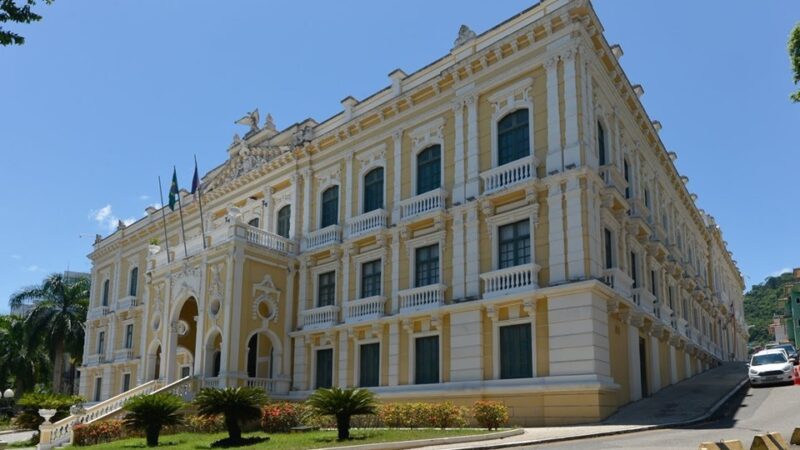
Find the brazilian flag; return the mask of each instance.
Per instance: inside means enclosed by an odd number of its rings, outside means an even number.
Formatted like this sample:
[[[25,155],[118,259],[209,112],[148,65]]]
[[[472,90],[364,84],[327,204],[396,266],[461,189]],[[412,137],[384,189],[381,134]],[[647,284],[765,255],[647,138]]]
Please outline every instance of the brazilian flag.
[[[168,205],[173,212],[175,205],[178,200],[179,191],[176,170],[177,169],[173,168],[173,175],[170,189],[168,197]]]

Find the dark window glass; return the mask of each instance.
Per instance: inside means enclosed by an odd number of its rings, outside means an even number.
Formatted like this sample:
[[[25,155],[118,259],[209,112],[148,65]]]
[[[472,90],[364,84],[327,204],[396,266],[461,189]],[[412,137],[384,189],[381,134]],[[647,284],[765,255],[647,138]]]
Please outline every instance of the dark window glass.
[[[95,387],[94,400],[97,402],[101,400],[102,384],[102,378],[96,378]]]
[[[381,260],[376,260],[362,264],[361,281],[361,298],[364,298],[381,295],[382,290],[381,287]]]
[[[376,168],[367,173],[364,178],[364,213],[383,208],[383,191],[384,173],[383,168]]]
[[[609,269],[613,267],[613,247],[612,234],[610,230],[606,228],[604,231],[605,260],[606,269]]]
[[[439,336],[424,337],[416,338],[415,343],[415,384],[421,384],[439,383]]]
[[[623,160],[623,174],[627,185],[625,191],[625,196],[626,198],[630,198],[631,183],[629,165],[627,161],[628,160]]]
[[[530,244],[529,221],[528,219],[502,226],[498,228],[499,242],[499,268],[505,268],[530,263]]]
[[[379,343],[372,343],[370,344],[365,344],[360,346],[359,387],[373,387],[379,385],[380,350]]]
[[[252,378],[256,377],[258,349],[257,350],[258,342],[258,335],[254,334],[248,341],[247,366],[247,371],[248,377]]]
[[[191,367],[189,366],[184,366],[182,367],[181,368],[181,374],[180,378],[184,378],[188,377],[191,373]]]
[[[130,283],[129,296],[136,296],[138,288],[138,275],[139,271],[137,266],[131,270],[130,277]]]
[[[441,147],[437,144],[424,150],[417,155],[417,194],[421,194],[439,188],[441,184]]]
[[[123,375],[122,392],[127,392],[130,388],[131,375],[130,373],[126,373]]]
[[[260,221],[258,217],[251,219],[248,223],[248,225],[253,226],[251,227],[259,228],[260,224]]]
[[[633,283],[633,288],[638,288],[638,279],[637,260],[635,252],[631,252],[630,257],[630,266],[631,276]]]
[[[104,346],[105,332],[101,331],[98,335],[98,343],[97,350],[98,354],[103,354],[104,352]]]
[[[289,238],[290,234],[290,225],[291,209],[291,205],[287,205],[278,210],[277,223],[277,234],[285,238]]]
[[[332,387],[333,369],[333,349],[325,349],[316,351],[316,382],[315,389],[324,388],[328,388]]]
[[[108,306],[109,302],[109,298],[110,282],[109,280],[105,280],[103,284],[102,295],[102,306]]]
[[[218,377],[220,373],[221,367],[221,352],[217,350],[217,351],[214,352],[213,359],[212,377]]]
[[[671,286],[669,286],[668,291],[668,302],[670,309],[672,309],[674,314],[675,309],[674,302],[674,288]]]
[[[655,271],[651,270],[650,273],[650,289],[652,294],[656,296],[656,275]]]
[[[324,273],[318,275],[318,307],[333,305],[335,304],[335,296],[336,282],[335,271],[332,271]]]
[[[504,326],[499,328],[500,348],[500,379],[519,378],[533,377],[531,330],[531,324],[520,324],[518,325]]]
[[[320,227],[323,228],[329,226],[338,224],[338,210],[339,190],[339,186],[333,186],[324,191],[322,195],[322,201],[321,222]]]
[[[125,342],[125,348],[128,349],[132,349],[133,347],[133,339],[134,325],[129,323],[126,327]]]
[[[599,165],[602,166],[606,164],[606,147],[605,132],[602,124],[598,122],[597,125],[598,152],[599,161]]]
[[[415,286],[418,287],[439,283],[439,247],[437,243],[433,245],[422,247],[416,249],[415,270]]]
[[[503,165],[529,155],[530,154],[528,113],[528,109],[520,109],[509,114],[499,121],[497,126],[498,152],[498,165]]]

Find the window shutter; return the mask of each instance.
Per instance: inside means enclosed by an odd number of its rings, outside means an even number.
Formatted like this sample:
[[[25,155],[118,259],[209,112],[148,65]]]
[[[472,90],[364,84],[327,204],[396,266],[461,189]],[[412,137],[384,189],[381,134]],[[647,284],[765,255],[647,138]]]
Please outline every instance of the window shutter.
[[[325,349],[323,350],[318,350],[316,356],[316,388],[328,388],[332,387],[333,355],[333,349]]]
[[[531,328],[531,324],[520,324],[500,327],[500,372],[500,379],[519,378],[533,377],[532,362],[532,351]]]
[[[379,377],[380,351],[379,343],[374,343],[370,344],[365,344],[360,346],[359,387],[373,387],[379,385]]]
[[[426,337],[417,338],[415,342],[415,384],[421,384],[439,383],[439,336],[431,336]]]

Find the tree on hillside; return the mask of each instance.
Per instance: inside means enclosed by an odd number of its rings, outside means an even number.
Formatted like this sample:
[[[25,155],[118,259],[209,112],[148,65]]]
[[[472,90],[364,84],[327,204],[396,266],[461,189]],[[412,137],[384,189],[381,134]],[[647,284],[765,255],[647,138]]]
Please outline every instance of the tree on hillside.
[[[753,326],[750,330],[750,342],[761,344],[774,340],[768,329],[775,315],[783,316],[784,309],[779,300],[784,297],[784,286],[788,283],[793,281],[793,274],[788,272],[776,277],[767,277],[763,283],[753,285],[745,295],[744,302],[745,316],[747,323]]]
[[[66,282],[61,274],[53,274],[46,278],[41,285],[25,288],[13,295],[10,300],[12,308],[20,306],[27,300],[36,300],[25,319],[25,325],[31,335],[42,336],[53,361],[52,386],[53,392],[61,392],[64,360],[66,352],[77,359],[82,358],[82,353],[87,312],[89,301],[89,279],[81,278],[71,282]]]
[[[29,23],[39,21],[42,17],[31,10],[31,7],[36,4],[36,0],[24,0],[20,1],[10,0],[0,0],[0,25],[8,22],[17,23]],[[6,46],[11,45],[22,45],[25,40],[23,36],[8,30],[0,26],[0,45]],[[43,0],[45,4],[50,4],[54,0]]]
[[[25,326],[24,320],[15,316],[0,316],[0,382],[4,383],[13,379],[16,395],[20,396],[25,392],[32,390],[37,382],[45,378],[50,368],[50,361],[46,351],[42,345],[41,338],[31,338]]]
[[[794,84],[800,83],[800,23],[797,23],[791,32],[788,43],[788,50],[793,72],[793,78]],[[790,98],[795,102],[800,102],[800,90],[797,91],[792,93]]]

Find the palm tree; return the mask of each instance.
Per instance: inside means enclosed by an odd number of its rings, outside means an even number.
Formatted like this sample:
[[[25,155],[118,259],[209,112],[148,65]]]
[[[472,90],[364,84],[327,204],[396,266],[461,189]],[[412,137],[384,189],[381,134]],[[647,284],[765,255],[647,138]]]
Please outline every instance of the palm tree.
[[[127,414],[124,419],[124,424],[131,429],[145,431],[147,446],[152,447],[158,446],[158,440],[162,427],[177,425],[182,422],[182,417],[178,412],[185,404],[178,396],[167,393],[157,393],[148,395],[141,395],[131,398],[123,407]]]
[[[198,408],[198,414],[205,416],[214,416],[224,414],[225,425],[229,435],[229,439],[231,444],[241,441],[241,422],[246,419],[257,419],[261,417],[262,407],[267,402],[267,397],[264,391],[257,388],[241,387],[223,389],[209,388],[201,389],[194,401]]]
[[[366,389],[355,388],[353,389],[343,389],[335,387],[328,389],[318,389],[307,399],[307,403],[317,414],[324,415],[333,415],[336,419],[338,435],[339,440],[350,439],[350,420],[353,415],[364,414],[375,414],[376,410],[376,401],[374,393]]]
[[[9,302],[12,308],[23,305],[26,300],[36,300],[25,319],[26,327],[31,331],[30,336],[42,334],[53,361],[52,388],[54,392],[62,392],[62,378],[65,353],[69,352],[73,357],[80,358],[82,354],[86,317],[89,301],[89,279],[81,278],[71,282],[65,282],[61,274],[52,274],[45,279],[41,285],[24,288],[13,295]]]
[[[36,383],[41,380],[47,375],[50,368],[50,361],[40,339],[31,339],[23,319],[13,316],[0,316],[0,383],[13,377],[16,395],[20,396],[25,392],[32,390]]]

